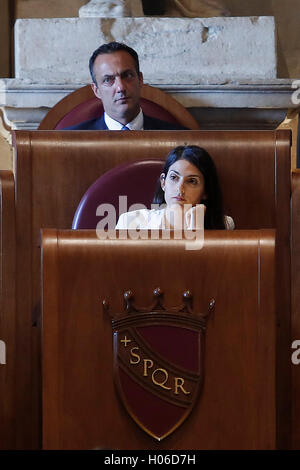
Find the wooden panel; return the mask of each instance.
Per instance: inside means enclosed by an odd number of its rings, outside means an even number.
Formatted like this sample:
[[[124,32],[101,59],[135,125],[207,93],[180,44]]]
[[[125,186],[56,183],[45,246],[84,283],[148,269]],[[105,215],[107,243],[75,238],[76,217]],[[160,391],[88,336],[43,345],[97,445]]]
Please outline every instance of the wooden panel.
[[[292,174],[292,217],[291,250],[292,256],[291,260],[292,292],[292,308],[291,341],[298,340],[300,339],[300,235],[300,170],[294,170]],[[300,369],[299,371],[300,365],[292,365],[292,441],[292,449],[300,449],[300,430],[299,426],[300,418]],[[290,350],[291,354],[294,350]]]
[[[34,181],[32,177],[32,161],[31,146],[29,137],[26,133],[21,135],[18,144],[22,157],[17,159],[15,166],[16,170],[16,225],[17,247],[17,322],[18,336],[16,358],[17,373],[16,378],[16,386],[18,422],[16,442],[17,448],[32,449],[37,445],[37,434],[36,429],[33,436],[32,428],[37,416],[37,404],[34,400],[35,396],[32,386],[33,375],[37,373],[32,371],[32,341],[34,333],[32,328],[34,311],[38,307],[32,298],[33,278],[38,282],[39,274],[32,265],[33,250],[29,247],[35,246],[32,230],[33,206],[33,193]]]
[[[157,131],[147,132],[147,139],[144,132],[113,132],[79,131],[75,132],[59,131],[15,131],[16,159],[15,163],[16,171],[17,239],[18,243],[17,266],[17,389],[19,423],[17,445],[21,448],[38,448],[40,440],[40,397],[38,388],[40,369],[39,338],[40,291],[40,228],[70,228],[76,208],[83,194],[99,175],[121,163],[147,158],[164,158],[171,148],[188,143],[202,146],[210,152],[217,166],[223,192],[226,213],[233,216],[238,229],[277,227],[286,255],[282,272],[285,277],[289,265],[288,250],[289,229],[288,220],[290,198],[289,152],[290,133],[284,132],[279,134],[275,131],[181,131],[177,132]],[[281,314],[289,316],[289,300],[284,304],[288,294],[285,290],[277,292],[281,299]],[[282,285],[287,288],[288,281]],[[37,323],[37,329],[31,325]],[[289,413],[285,415],[288,422]]]
[[[276,172],[281,175],[280,179],[276,178],[276,256],[276,265],[277,285],[281,287],[276,291],[277,327],[279,331],[277,337],[277,385],[278,401],[281,405],[283,409],[278,409],[278,440],[284,448],[290,447],[291,425],[291,402],[287,400],[282,400],[282,396],[287,396],[287,390],[291,388],[290,334],[291,322],[291,276],[290,245],[290,228],[291,220],[290,207],[288,204],[291,198],[291,185],[287,183],[290,173],[291,164],[290,159],[290,147],[291,143],[286,138],[286,133],[279,130],[276,134]]]
[[[126,161],[134,161],[145,158],[164,158],[173,147],[186,143],[200,145],[210,152],[217,166],[223,190],[226,211],[233,216],[238,227],[242,228],[261,227],[273,228],[275,221],[276,178],[282,178],[284,184],[288,183],[287,176],[276,172],[276,159],[275,132],[207,132],[195,131],[163,132],[164,139],[160,131],[149,131],[146,140],[144,132],[131,132],[130,136],[123,132],[87,131],[70,132],[64,131],[50,132],[44,131],[30,134],[32,148],[31,152],[33,179],[34,177],[33,196],[36,207],[36,220],[43,216],[42,225],[53,220],[61,229],[70,227],[75,210],[86,189],[104,172]],[[22,138],[22,133],[17,132],[17,139]]]
[[[15,190],[13,172],[0,170],[0,196],[1,200],[0,239],[0,287],[1,291],[0,304],[0,340],[5,342],[6,352],[6,364],[0,364],[0,449],[9,449],[15,447],[16,414],[15,401],[16,343],[16,237],[15,214]]]
[[[59,330],[58,318],[57,315],[51,315],[47,320],[42,322],[43,332],[46,343],[50,340],[54,347],[52,351],[53,356],[51,357],[47,354],[42,360],[47,363],[47,367],[54,372],[43,377],[43,398],[47,395],[48,405],[43,410],[43,423],[51,422],[53,427],[58,429],[59,425],[59,417],[58,410],[59,404],[57,400],[59,396],[59,385],[55,371],[59,369],[59,352],[60,346],[57,341],[55,345],[52,341],[52,335],[58,336]],[[46,265],[45,275],[42,281],[42,295],[45,300],[47,307],[54,312],[58,312],[58,297],[52,294],[57,292],[59,288],[57,249],[57,237],[49,237],[45,242],[43,246],[43,263],[42,270]],[[52,435],[52,448],[56,450],[59,446],[59,433],[56,436]],[[44,439],[47,441],[48,437],[44,435]]]
[[[276,408],[280,407],[276,393],[276,318],[274,292],[275,286],[274,272],[275,240],[273,231],[206,232],[204,246],[201,250],[185,250],[185,241],[149,240],[145,243],[141,241],[99,241],[93,232],[63,231],[46,231],[43,237],[43,306],[44,448],[75,449],[212,449],[271,449],[277,446],[277,433]],[[109,315],[102,311],[101,303],[104,298],[109,302],[110,312],[122,312],[124,307],[123,293],[129,289],[135,293],[136,304],[142,306],[151,305],[153,289],[160,287],[165,294],[165,303],[169,306],[180,305],[182,293],[188,288],[194,295],[194,312],[205,312],[211,299],[215,299],[215,311],[208,321],[206,339],[205,380],[203,392],[192,414],[180,428],[160,443],[156,441],[139,428],[127,414],[116,392],[113,381],[112,329]]]

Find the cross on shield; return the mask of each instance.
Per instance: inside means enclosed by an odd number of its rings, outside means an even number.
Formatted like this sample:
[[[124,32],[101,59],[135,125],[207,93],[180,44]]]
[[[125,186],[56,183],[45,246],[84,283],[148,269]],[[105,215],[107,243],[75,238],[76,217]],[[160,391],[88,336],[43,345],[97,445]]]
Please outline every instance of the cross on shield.
[[[131,294],[129,302],[127,295],[127,312],[112,319],[114,358],[114,372],[115,380],[120,397],[127,411],[140,428],[154,438],[160,441],[173,432],[182,424],[191,412],[198,399],[203,385],[204,377],[205,327],[208,314],[202,315],[192,315],[190,305],[191,295],[184,292],[185,302],[183,306],[166,311],[162,305],[161,300],[162,294],[160,290],[156,288],[156,305],[150,310],[133,307]],[[214,302],[209,305],[211,310]]]

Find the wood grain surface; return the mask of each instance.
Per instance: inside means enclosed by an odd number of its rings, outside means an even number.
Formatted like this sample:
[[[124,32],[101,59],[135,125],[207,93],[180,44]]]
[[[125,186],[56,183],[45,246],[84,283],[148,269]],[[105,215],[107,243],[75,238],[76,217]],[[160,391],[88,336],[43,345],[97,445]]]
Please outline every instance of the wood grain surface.
[[[16,277],[7,263],[1,265],[6,274],[7,286],[16,283],[16,313],[12,315],[10,307],[4,305],[0,318],[16,330],[12,344],[15,382],[6,385],[15,401],[10,418],[11,422],[19,422],[12,432],[13,448],[38,448],[41,444],[40,305],[41,300],[40,285],[40,228],[70,229],[74,214],[82,196],[88,188],[101,174],[121,163],[149,158],[162,159],[174,146],[188,144],[200,145],[209,151],[216,164],[223,193],[225,212],[234,218],[237,229],[275,228],[277,248],[276,263],[277,289],[276,309],[278,333],[277,353],[279,358],[277,362],[278,392],[286,397],[286,388],[290,387],[290,202],[291,198],[290,165],[290,133],[286,131],[177,131],[122,132],[88,131],[16,131],[14,136],[15,154],[15,210],[11,207],[11,215],[2,218],[2,229],[4,220],[16,220],[16,245],[8,244],[4,254],[10,259],[16,259]],[[287,400],[277,418],[284,420],[276,430],[284,434],[277,436],[278,442],[286,444],[290,438],[289,420],[291,403]],[[7,194],[2,192],[2,208],[6,205]],[[294,398],[300,393],[294,390]]]
[[[206,232],[202,250],[186,250],[185,240],[98,240],[93,231],[66,231],[44,230],[43,235],[43,424],[44,448],[49,449],[243,449],[274,449],[277,445],[277,410],[280,406],[276,383],[276,334],[275,283],[275,233],[270,230],[262,231]],[[215,299],[215,310],[207,322],[204,388],[191,415],[177,430],[160,443],[137,426],[126,411],[115,388],[113,377],[113,345],[111,319],[102,309],[103,298],[109,303],[109,313],[120,313],[124,311],[123,293],[129,289],[135,293],[136,304],[146,306],[151,304],[153,290],[158,286],[162,289],[166,306],[180,305],[183,291],[189,289],[193,295],[194,314],[207,312],[210,299]]]

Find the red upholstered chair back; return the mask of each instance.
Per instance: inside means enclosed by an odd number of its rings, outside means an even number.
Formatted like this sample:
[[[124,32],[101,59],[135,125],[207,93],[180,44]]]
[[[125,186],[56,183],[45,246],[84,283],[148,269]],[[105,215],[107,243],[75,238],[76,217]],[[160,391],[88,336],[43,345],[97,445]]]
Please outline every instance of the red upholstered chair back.
[[[94,118],[98,117],[102,115],[104,111],[103,106],[101,101],[95,97],[81,103],[76,106],[70,111],[59,121],[55,127],[55,130],[60,130]]]
[[[121,165],[105,173],[96,180],[88,189],[82,198],[75,214],[72,225],[72,229],[95,229],[98,223],[103,217],[107,215],[104,210],[101,214],[96,215],[97,209],[100,204],[110,204],[114,206],[116,210],[116,219],[114,225],[117,221],[120,214],[127,211],[132,204],[142,204],[150,209],[156,184],[164,164],[164,160],[141,160]],[[126,200],[120,201],[119,196],[126,196]],[[108,227],[113,229],[114,227]]]
[[[60,130],[77,124],[87,120],[99,117],[103,114],[103,108],[101,100],[95,97],[90,85],[86,85],[68,95],[60,101],[49,111],[40,124],[39,130]],[[141,93],[141,107],[146,115],[172,123],[181,125],[189,129],[199,129],[199,125],[195,119],[183,105],[178,102],[170,95],[157,88],[152,87],[148,85],[143,85]]]
[[[63,117],[58,123],[55,128],[56,130],[60,130],[74,125],[84,121],[99,117],[103,114],[104,111],[103,106],[101,101],[95,97],[85,102],[81,103]],[[141,98],[141,106],[145,114],[149,116],[153,117],[172,123],[176,124],[180,124],[174,116],[168,111],[158,104],[150,101],[144,98]]]

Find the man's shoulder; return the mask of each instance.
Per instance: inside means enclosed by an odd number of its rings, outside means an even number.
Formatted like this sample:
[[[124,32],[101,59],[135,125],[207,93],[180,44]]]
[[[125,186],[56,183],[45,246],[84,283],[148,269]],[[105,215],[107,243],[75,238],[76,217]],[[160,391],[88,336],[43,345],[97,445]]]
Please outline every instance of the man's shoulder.
[[[171,123],[160,119],[148,116],[144,114],[144,130],[188,130],[187,128],[182,126],[178,124]]]
[[[188,129],[180,125],[161,120],[157,118],[151,117],[144,114],[144,130],[186,130]],[[62,130],[106,130],[108,129],[105,123],[104,116],[103,114],[100,118],[95,118],[81,122],[77,124],[72,126],[66,127]]]
[[[72,126],[66,127],[62,130],[107,130],[103,116],[99,117],[101,118],[95,118],[81,122],[77,124]]]

